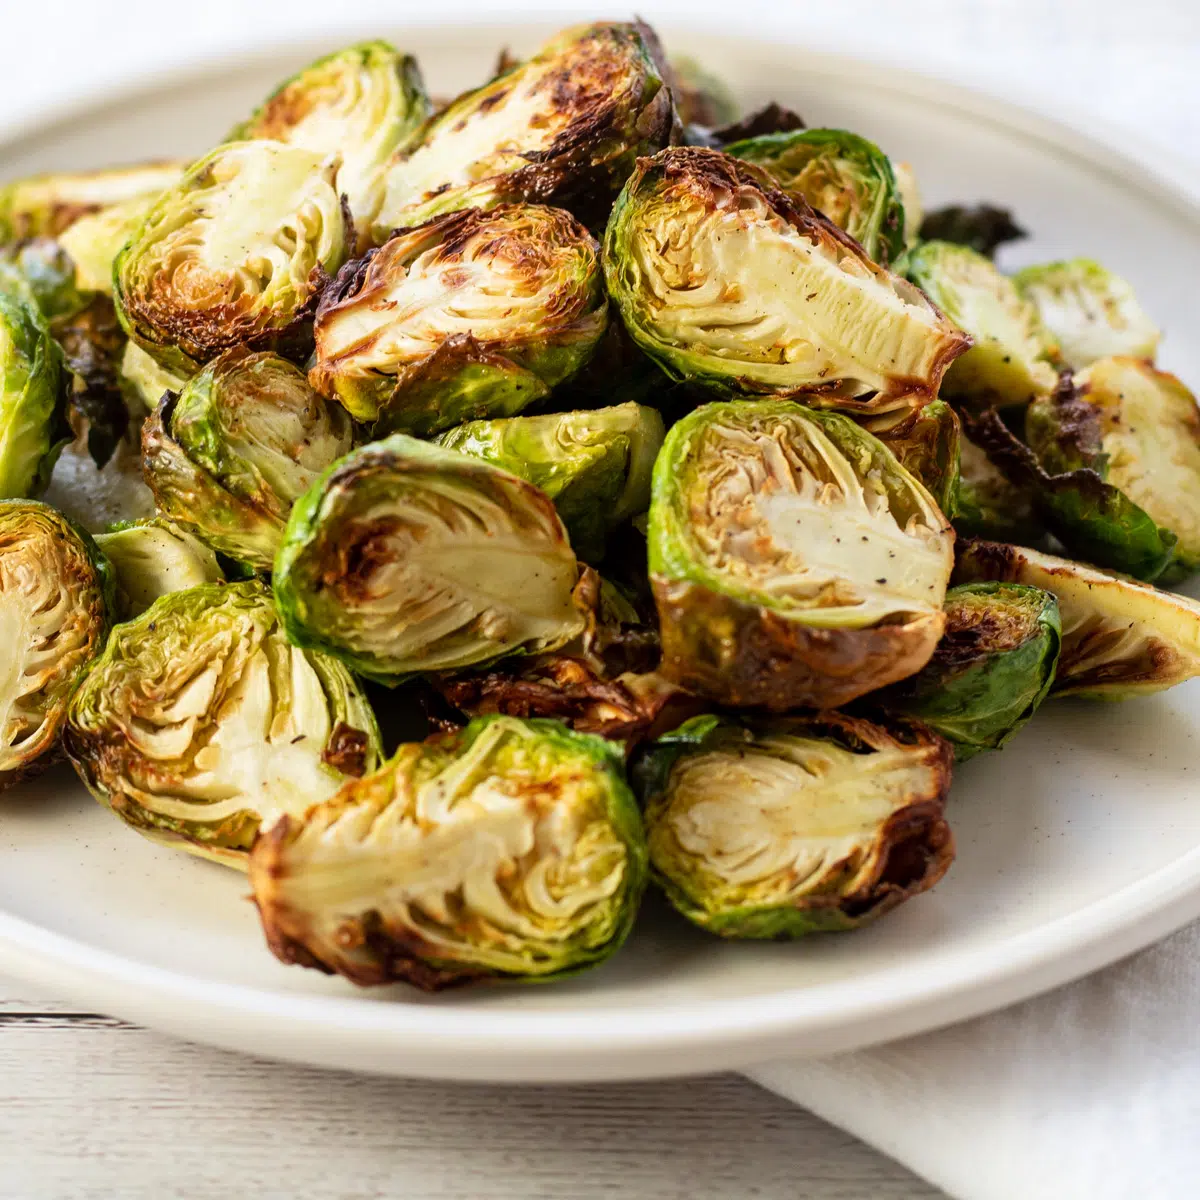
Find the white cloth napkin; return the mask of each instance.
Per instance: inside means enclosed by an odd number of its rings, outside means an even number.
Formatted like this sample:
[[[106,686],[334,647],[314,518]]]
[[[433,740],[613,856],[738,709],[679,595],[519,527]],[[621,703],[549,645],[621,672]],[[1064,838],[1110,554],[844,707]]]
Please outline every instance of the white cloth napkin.
[[[936,1032],[864,1051],[824,1059],[764,1066],[747,1073],[752,1079],[802,1105],[901,1162],[960,1200],[1183,1200],[1200,1195],[1200,925],[1196,923],[1154,947],[1083,980],[1010,1009]]]

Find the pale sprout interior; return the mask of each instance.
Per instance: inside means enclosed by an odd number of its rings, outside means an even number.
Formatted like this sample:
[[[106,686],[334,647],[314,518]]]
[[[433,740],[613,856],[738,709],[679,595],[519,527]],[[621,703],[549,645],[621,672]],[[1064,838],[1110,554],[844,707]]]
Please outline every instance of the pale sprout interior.
[[[101,548],[118,573],[122,590],[137,610],[146,609],[157,597],[221,579],[220,569],[212,552],[186,531],[155,525],[148,525],[99,536]]]
[[[696,483],[688,490],[693,536],[707,567],[762,595],[779,608],[803,613],[805,622],[814,625],[868,625],[890,616],[909,616],[941,611],[950,570],[952,538],[932,499],[914,485],[901,504],[875,468],[860,476],[861,464],[852,463],[816,422],[798,415],[763,418],[752,424],[729,425],[718,420],[704,430],[687,470]]]
[[[734,373],[773,387],[816,387],[844,380],[844,391],[890,391],[895,383],[935,386],[954,333],[919,290],[852,253],[834,238],[802,233],[774,214],[757,188],[744,187],[722,198],[691,191],[681,185],[650,205],[650,211],[630,217],[629,249],[643,288],[641,321],[662,341],[729,360]]]
[[[683,878],[694,878],[705,905],[771,907],[831,889],[847,895],[869,884],[878,867],[882,827],[892,813],[937,790],[937,773],[925,751],[897,746],[860,754],[820,739],[782,736],[766,737],[745,748],[723,748],[682,758],[670,772],[668,801],[651,837]]]
[[[285,853],[281,903],[320,922],[324,936],[334,940],[340,923],[377,911],[389,929],[411,931],[430,946],[429,957],[460,958],[500,970],[527,967],[530,958],[550,958],[563,953],[593,925],[606,926],[625,877],[627,852],[606,815],[606,785],[589,759],[545,747],[520,721],[501,720],[486,727],[468,750],[431,773],[407,770],[422,749],[410,746],[411,757],[399,761],[386,794],[366,792],[366,802],[335,804],[310,819]]]
[[[363,531],[373,538],[369,551],[373,571],[364,582],[342,590],[338,636],[354,649],[420,664],[422,670],[446,669],[475,661],[482,645],[491,656],[529,644],[559,645],[582,630],[583,619],[572,598],[579,567],[553,512],[530,504],[523,492],[509,496],[507,483],[498,482],[495,495],[455,478],[430,473],[395,481],[388,493],[354,515],[354,526],[342,531],[347,542]]]

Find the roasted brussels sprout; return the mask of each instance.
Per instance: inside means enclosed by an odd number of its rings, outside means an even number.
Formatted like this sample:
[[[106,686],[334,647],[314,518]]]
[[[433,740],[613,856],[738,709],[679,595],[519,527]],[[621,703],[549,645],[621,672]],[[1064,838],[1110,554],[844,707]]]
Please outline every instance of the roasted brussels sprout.
[[[328,470],[294,506],[275,565],[274,583],[278,605],[294,643],[332,652],[361,674],[386,682],[397,682],[415,673],[480,665],[512,653],[555,650],[583,632],[596,592],[591,572],[582,572],[552,502],[540,489],[483,461],[400,434],[353,451]]]
[[[137,196],[83,217],[73,223],[58,239],[58,243],[74,264],[74,281],[80,289],[112,295],[113,289],[113,266],[118,253],[137,230],[157,200],[159,192],[143,196]]]
[[[638,766],[652,872],[675,907],[689,920],[715,934],[732,938],[796,938],[810,933],[853,929],[936,884],[954,860],[953,839],[943,813],[952,770],[951,746],[919,725],[898,721],[883,725],[836,712],[744,722],[713,716],[696,717],[648,749]]]
[[[113,567],[117,586],[117,608],[124,620],[140,615],[159,597],[204,584],[223,582],[225,577],[212,550],[180,526],[162,517],[121,523],[106,532],[96,535],[95,541]]]
[[[918,719],[953,744],[959,762],[982,751],[1000,749],[1035,713],[1054,681],[1062,634],[1058,603],[1052,593],[1019,583],[989,582],[960,585],[946,593],[946,630],[930,661],[920,672],[879,694],[878,702],[886,708]]]
[[[924,211],[918,181],[911,165],[906,162],[897,162],[892,164],[898,195],[904,211],[905,248],[912,247],[917,243],[924,218]]]
[[[1076,259],[1025,268],[1012,277],[1020,295],[1035,306],[1042,322],[1056,340],[1063,364],[1078,371],[1107,356],[1121,356],[1154,359],[1161,334],[1140,306],[1130,284],[1092,260]]]
[[[514,415],[572,375],[590,357],[608,320],[596,243],[582,226],[562,210],[533,205],[512,205],[485,212],[474,210],[448,214],[397,235],[379,249],[346,268],[321,303],[315,324],[316,360],[309,379],[324,395],[337,398],[359,421],[378,420],[377,433],[402,431],[425,437],[470,419]]]
[[[441,214],[470,207],[484,208],[512,201],[548,202],[573,210],[585,221],[602,218],[638,155],[651,153],[667,143],[676,119],[653,35],[644,25],[611,23],[576,27],[560,33],[529,60],[454,101],[425,125],[416,149],[397,156],[386,173],[384,202],[373,227],[374,241],[383,242],[396,228],[415,225]]]
[[[160,196],[130,241],[119,252],[114,267],[114,296],[126,332],[166,368],[187,373],[230,347],[245,345],[257,349],[306,350],[306,324],[331,273],[337,271],[346,257],[348,229],[334,181],[339,158],[265,140],[223,144],[189,168],[180,182]]]
[[[1023,405],[1054,388],[1057,376],[1052,362],[1057,352],[1056,342],[1040,321],[1035,307],[1019,295],[1011,279],[1001,274],[985,256],[968,247],[944,241],[931,241],[918,244],[906,257],[906,274],[955,322],[972,337],[974,345],[948,369],[941,394],[977,405],[1003,407]]]
[[[903,467],[929,490],[946,516],[953,517],[960,487],[960,455],[961,425],[953,409],[942,400],[936,400],[922,408],[909,411],[902,410],[864,421],[863,426],[887,446]]]
[[[1165,690],[1200,674],[1200,602],[1030,549],[967,538],[960,542],[954,583],[993,580],[1026,584],[1053,593],[1059,604],[1062,626],[1062,649],[1050,695],[1075,695],[1114,700]]]
[[[136,197],[156,195],[177,183],[183,171],[182,165],[174,161],[78,172],[46,174],[19,180],[0,187],[0,243],[42,236],[57,237],[79,219]]]
[[[998,540],[1026,543],[1041,540],[1045,527],[1035,511],[1035,494],[1027,484],[1011,478],[994,463],[983,449],[961,431],[959,441],[959,475],[952,516],[954,527],[959,534]]]
[[[268,943],[280,960],[339,974],[363,986],[403,980],[430,991],[491,976],[541,981],[575,973],[608,958],[623,942],[633,924],[646,876],[646,847],[636,804],[623,778],[619,750],[599,738],[573,733],[555,721],[526,721],[501,716],[474,720],[461,731],[406,746],[371,776],[348,783],[332,798],[309,809],[302,819],[286,817],[259,838],[251,858],[250,879]]]
[[[859,243],[870,259],[885,266],[900,256],[905,246],[905,211],[891,162],[875,144],[849,131],[823,128],[762,136],[724,145],[725,153],[761,166],[781,190],[810,204]]]
[[[991,259],[1001,245],[1028,237],[1025,230],[1017,224],[1008,210],[987,203],[973,206],[951,205],[926,214],[919,224],[919,236],[921,240],[946,242],[966,246]]]
[[[684,126],[701,126],[709,129],[730,124],[738,118],[739,106],[725,82],[691,57],[681,56],[670,60],[670,87],[679,118]]]
[[[709,139],[694,144],[713,145],[720,148],[733,143],[772,134],[785,133],[806,128],[805,121],[793,110],[776,102],[771,101],[747,113],[737,120],[709,131]]]
[[[605,235],[604,262],[609,290],[633,339],[674,378],[691,381],[719,394],[808,394],[805,402],[873,413],[923,404],[934,396],[947,366],[969,346],[969,338],[951,325],[917,288],[870,262],[856,243],[823,216],[772,187],[762,169],[706,148],[676,147],[640,161],[616,203]]]
[[[53,756],[72,692],[103,645],[108,631],[113,594],[111,570],[89,535],[50,507],[33,501],[0,500],[0,639],[5,647],[0,659],[0,792],[45,766]]]
[[[127,340],[119,367],[119,374],[123,392],[133,408],[152,412],[158,405],[164,394],[169,391],[179,392],[187,382],[190,372],[182,374],[164,368],[135,342]]]
[[[215,549],[254,569],[270,571],[291,505],[329,465],[353,446],[353,424],[340,406],[325,401],[309,385],[302,370],[274,354],[238,349],[228,351],[192,377],[179,393],[167,393],[143,428],[143,471],[160,511],[194,533]]]
[[[26,283],[39,309],[48,321],[70,317],[85,307],[91,298],[76,285],[75,267],[70,257],[58,242],[52,239],[39,237],[6,247],[0,255],[0,261],[13,268]]]
[[[115,627],[104,651],[71,702],[64,738],[65,749],[94,797],[148,838],[233,866],[242,866],[257,833],[288,813],[298,814],[335,793],[346,777],[368,774],[379,764],[379,739],[373,715],[354,678],[335,660],[291,646],[285,637],[266,586],[256,581],[201,586],[163,596],[138,618]]]
[[[554,502],[577,554],[589,562],[603,556],[608,531],[649,507],[651,471],[664,437],[663,419],[655,409],[630,403],[605,409],[467,423],[441,436],[439,444],[504,468],[541,488]]]
[[[932,654],[944,626],[943,601],[952,565],[953,533],[932,496],[879,441],[841,414],[811,411],[786,400],[708,404],[672,426],[655,466],[649,524],[649,563],[662,630],[663,674],[688,688],[730,705],[758,705],[778,711],[800,706],[835,707],[919,670]]]
[[[43,491],[57,456],[71,436],[65,413],[67,383],[61,352],[26,280],[11,264],[0,264],[0,498],[23,498]]]
[[[235,127],[226,140],[270,139],[326,155],[341,154],[336,180],[337,191],[346,197],[357,229],[364,234],[374,221],[383,198],[383,169],[394,153],[411,148],[418,131],[430,112],[430,105],[416,60],[382,41],[368,41],[325,56],[284,82],[248,120]]]

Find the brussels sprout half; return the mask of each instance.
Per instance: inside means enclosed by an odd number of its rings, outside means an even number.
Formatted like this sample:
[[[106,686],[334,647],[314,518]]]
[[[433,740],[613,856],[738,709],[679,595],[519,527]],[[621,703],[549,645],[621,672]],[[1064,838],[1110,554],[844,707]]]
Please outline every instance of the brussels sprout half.
[[[910,248],[918,242],[924,218],[924,209],[918,181],[914,170],[908,162],[897,162],[892,164],[896,184],[896,188],[904,213],[904,233],[905,249]]]
[[[1113,700],[1165,690],[1200,674],[1200,603],[1149,585],[1105,573],[1031,549],[966,538],[960,542],[954,578],[955,584],[987,580],[1021,583],[1052,593],[1058,601],[1062,625],[1062,648],[1050,695],[1074,695]]]
[[[108,531],[96,535],[95,541],[114,569],[117,586],[117,607],[124,620],[141,614],[159,597],[208,583],[220,583],[226,579],[213,551],[183,528],[162,517],[121,523]]]
[[[1127,356],[1154,359],[1161,334],[1140,306],[1130,284],[1092,260],[1075,259],[1024,268],[1012,277],[1020,295],[1035,306],[1043,324],[1057,341],[1063,364],[1078,371],[1107,356]]]
[[[420,127],[430,114],[430,104],[416,60],[382,41],[368,41],[322,57],[281,84],[249,119],[235,127],[226,140],[270,139],[326,155],[342,155],[336,178],[337,191],[346,197],[357,231],[365,233],[375,218],[383,199],[383,169],[395,152],[410,148]]]
[[[988,454],[963,432],[959,434],[959,471],[956,494],[952,506],[953,525],[960,534],[997,540],[1027,543],[1040,540],[1044,533],[1044,524],[1035,512],[1035,494],[1028,485],[1011,477],[992,461]]]
[[[0,242],[19,241],[38,236],[58,237],[80,218],[137,197],[154,196],[177,183],[185,168],[179,162],[160,162],[79,172],[45,174],[0,185]]]
[[[571,732],[558,723],[497,716],[473,721],[461,731],[402,747],[386,765],[294,820],[286,817],[259,839],[251,856],[250,879],[269,945],[279,959],[342,975],[363,986],[401,980],[431,990],[492,976],[537,981],[570,975],[601,962],[619,948],[633,925],[646,876],[646,849],[637,806],[623,778],[620,751],[601,739]]]
[[[65,416],[67,379],[62,362],[62,354],[26,280],[11,264],[0,264],[0,498],[21,498],[40,493],[45,487],[59,453],[71,435]]]
[[[925,214],[919,224],[919,240],[943,242],[966,246],[991,260],[1001,245],[1028,237],[1027,232],[1017,223],[1008,209],[981,202],[976,205],[951,205]]]
[[[164,368],[134,341],[126,341],[119,368],[119,374],[123,393],[135,410],[154,411],[166,392],[180,392],[190,375],[190,371],[182,374]]]
[[[262,140],[223,144],[190,167],[178,184],[161,195],[130,241],[119,252],[114,267],[114,295],[125,331],[164,366],[187,373],[230,347],[245,345],[257,349],[305,350],[305,326],[328,279],[346,259],[348,229],[334,181],[339,160],[298,147]]]
[[[857,244],[823,216],[773,187],[762,169],[707,148],[676,147],[639,162],[616,203],[604,239],[604,263],[609,290],[633,339],[673,378],[690,381],[719,394],[807,394],[806,403],[872,413],[919,405],[934,397],[947,366],[971,344],[916,287],[872,263]]]
[[[813,411],[786,401],[710,403],[671,428],[656,463],[649,523],[650,572],[661,624],[664,674],[692,690],[731,705],[759,705],[778,711],[800,706],[834,707],[920,670],[932,653],[944,626],[943,602],[952,564],[953,532],[930,494],[880,442],[841,414]]]
[[[467,423],[441,436],[439,444],[501,467],[540,487],[553,501],[569,533],[572,546],[580,557],[591,562],[603,556],[608,531],[648,508],[653,465],[665,435],[662,417],[655,409],[630,403],[605,409]]]
[[[58,243],[74,263],[74,280],[80,289],[112,295],[113,289],[113,268],[118,253],[136,232],[156,202],[159,192],[143,196],[137,196],[83,217],[73,223],[58,239]]]
[[[319,392],[338,399],[358,420],[377,420],[377,433],[404,432],[427,436],[470,419],[514,415],[572,375],[587,360],[605,330],[607,314],[596,243],[579,223],[563,210],[534,205],[509,205],[487,212],[475,210],[447,214],[400,234],[343,271],[320,305],[315,325],[316,359],[309,377]]]
[[[953,409],[942,400],[935,400],[922,408],[909,411],[903,410],[864,420],[862,424],[894,454],[901,466],[929,490],[946,516],[953,518],[960,488],[960,458],[961,424]]]
[[[942,392],[945,397],[966,400],[976,405],[1001,407],[1020,406],[1054,388],[1058,375],[1052,363],[1057,353],[1056,342],[1040,321],[1035,307],[1019,295],[1011,279],[1001,274],[987,257],[968,247],[943,241],[919,243],[906,257],[906,273],[950,319],[971,335],[974,345],[947,370]]]
[[[993,582],[962,585],[949,590],[946,599],[946,630],[931,659],[919,673],[891,687],[877,701],[886,708],[918,719],[954,745],[959,762],[982,751],[1000,749],[1034,714],[1052,686],[1059,657],[1062,633],[1058,603],[1052,593],[1019,583]]]
[[[767,135],[722,146],[727,154],[761,166],[780,190],[809,204],[859,243],[870,259],[885,266],[896,260],[905,248],[905,210],[891,162],[875,144],[849,131],[819,128]]]
[[[91,794],[147,838],[240,868],[258,832],[288,813],[297,814],[335,793],[345,777],[367,774],[379,764],[380,744],[374,717],[354,678],[337,661],[289,645],[266,587],[257,581],[202,586],[163,596],[137,618],[114,628],[104,651],[71,702],[63,744]]]
[[[5,649],[0,658],[0,792],[51,762],[72,693],[102,647],[108,632],[113,595],[112,573],[90,536],[49,506],[34,501],[0,501],[0,641]]]
[[[344,410],[315,393],[299,368],[271,353],[234,349],[225,353],[191,378],[178,394],[167,393],[142,429],[143,471],[160,511],[188,528],[215,549],[256,570],[270,571],[290,507],[329,465],[353,446],[353,425]]]
[[[885,725],[836,712],[742,722],[715,716],[696,717],[646,750],[638,768],[652,871],[674,906],[689,920],[711,932],[729,938],[796,938],[810,933],[853,929],[936,884],[954,860],[953,839],[943,813],[953,765],[950,745],[920,725],[894,720]]]
[[[455,669],[486,663],[509,654],[557,649],[585,630],[594,590],[588,571],[583,575],[552,502],[540,489],[483,461],[399,434],[353,451],[327,471],[294,506],[275,565],[274,584],[280,610],[295,643],[332,652],[358,672],[390,684],[418,672]]]
[[[653,33],[645,25],[612,23],[581,26],[561,32],[529,60],[454,101],[427,123],[414,150],[397,155],[386,175],[384,203],[372,229],[375,242],[383,242],[396,228],[415,225],[446,212],[514,201],[551,202],[577,212],[584,220],[601,219],[640,154],[652,153],[669,141],[676,120]]]
[[[47,321],[70,317],[86,307],[91,297],[76,284],[75,264],[59,242],[49,238],[39,237],[4,247],[0,252],[0,261],[12,267],[26,283],[35,302]]]

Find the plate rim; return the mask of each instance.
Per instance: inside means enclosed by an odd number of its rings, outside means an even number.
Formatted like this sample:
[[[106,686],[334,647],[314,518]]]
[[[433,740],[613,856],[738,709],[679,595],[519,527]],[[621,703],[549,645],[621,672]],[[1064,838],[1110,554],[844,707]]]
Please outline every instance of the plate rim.
[[[814,987],[786,987],[749,996],[674,1003],[623,1024],[621,1009],[556,1012],[374,1002],[353,995],[333,997],[284,992],[183,974],[72,939],[0,910],[0,967],[6,975],[153,1028],[225,1048],[322,1066],[459,1081],[574,1082],[654,1077],[750,1067],[769,1057],[819,1055],[861,1048],[976,1017],[1071,981],[1139,950],[1200,916],[1200,849],[1199,844],[1169,864],[1074,912],[968,950],[919,974],[904,963],[874,972],[870,992],[856,975]],[[1200,182],[1142,143],[1137,154],[1120,147],[1124,134],[1089,120],[1051,116],[955,80],[801,43],[795,24],[780,31],[813,73],[844,77],[869,64],[873,88],[943,104],[1104,172],[1127,188],[1173,207],[1200,228]],[[187,86],[310,46],[314,38],[294,38],[260,54],[222,57],[209,53],[182,72],[145,69],[116,89],[107,89],[99,106],[83,86],[16,130],[0,121],[0,150],[34,144],[76,115],[148,98],[168,86]],[[548,22],[546,12],[470,22],[472,39],[492,29],[501,37]],[[440,21],[397,21],[394,28],[427,33],[447,26]],[[764,37],[732,39],[749,50]],[[695,32],[715,33],[719,26],[707,21]]]

